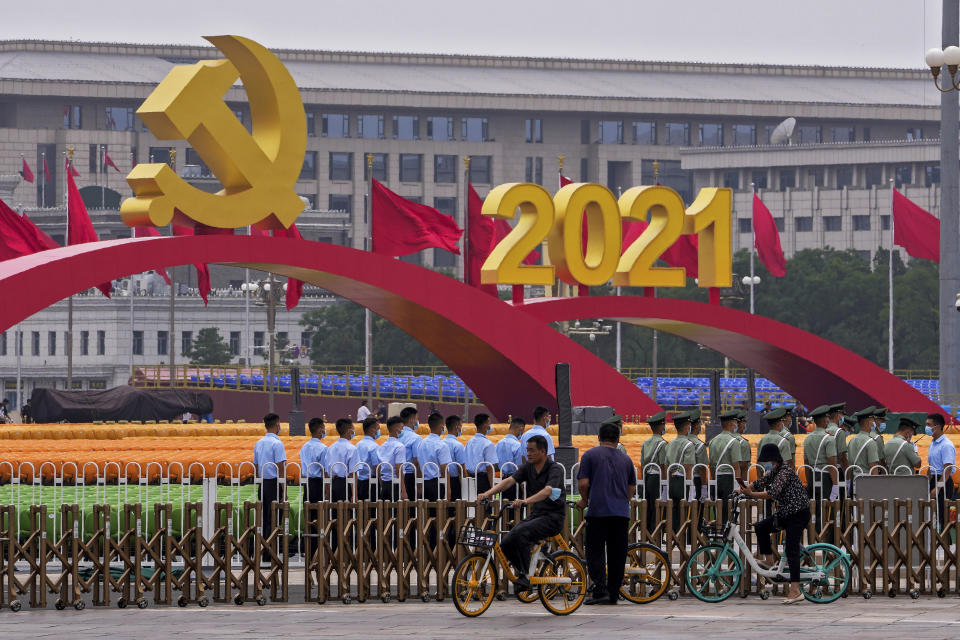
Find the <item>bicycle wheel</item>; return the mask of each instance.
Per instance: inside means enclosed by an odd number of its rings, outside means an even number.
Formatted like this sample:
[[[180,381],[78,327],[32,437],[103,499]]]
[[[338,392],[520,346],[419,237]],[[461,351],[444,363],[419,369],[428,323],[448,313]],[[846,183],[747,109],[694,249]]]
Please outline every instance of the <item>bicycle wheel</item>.
[[[634,543],[627,547],[627,558],[623,583],[620,589],[620,594],[627,600],[634,603],[642,604],[651,603],[663,595],[669,587],[670,579],[670,562],[666,555],[660,548],[648,543]]]
[[[818,603],[829,603],[841,597],[846,591],[849,584],[850,574],[850,565],[847,557],[839,548],[823,542],[806,547],[801,557],[801,578],[800,589],[807,600]],[[804,574],[813,571],[822,572],[825,577],[809,580],[804,579]]]
[[[686,585],[697,598],[705,602],[719,602],[725,600],[735,592],[739,585],[742,573],[742,564],[739,557],[732,550],[725,546],[714,545],[699,548],[688,560],[685,570],[685,577]]]
[[[471,553],[459,563],[453,575],[451,591],[456,609],[465,616],[475,617],[484,613],[493,601],[497,587],[497,578],[492,557],[488,563],[488,554],[480,553]]]
[[[561,551],[551,555],[548,562],[543,562],[536,578],[545,579],[569,579],[550,583],[537,585],[541,602],[546,609],[555,615],[567,615],[579,608],[585,599],[587,580],[587,572],[581,560],[573,552]]]

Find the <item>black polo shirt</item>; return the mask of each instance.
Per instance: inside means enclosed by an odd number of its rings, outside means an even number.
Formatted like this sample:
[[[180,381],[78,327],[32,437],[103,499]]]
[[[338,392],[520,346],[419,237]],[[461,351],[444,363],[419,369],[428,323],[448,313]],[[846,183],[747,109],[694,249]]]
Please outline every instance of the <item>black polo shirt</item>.
[[[560,494],[556,499],[548,498],[531,505],[531,516],[535,517],[539,516],[548,515],[564,517],[565,513],[565,501],[564,476],[562,466],[547,458],[539,474],[532,463],[523,463],[512,476],[514,480],[518,485],[524,482],[527,496],[532,496],[548,486],[554,489],[559,489]]]

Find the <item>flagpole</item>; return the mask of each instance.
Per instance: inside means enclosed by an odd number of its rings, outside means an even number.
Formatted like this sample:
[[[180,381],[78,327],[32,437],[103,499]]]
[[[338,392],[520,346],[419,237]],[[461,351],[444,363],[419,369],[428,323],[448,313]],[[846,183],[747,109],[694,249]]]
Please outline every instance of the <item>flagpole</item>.
[[[364,349],[365,367],[365,374],[367,378],[368,392],[368,406],[373,412],[373,396],[374,398],[372,367],[373,350],[372,329],[372,315],[369,307],[364,307],[365,335]],[[369,250],[373,251],[372,216],[372,196],[373,164],[373,154],[369,152],[366,156],[367,168],[367,194],[365,206],[367,213],[368,227],[371,246]]]
[[[67,380],[66,387],[68,391],[72,390],[73,366],[72,338],[73,318],[73,296],[68,297],[68,324],[66,346],[65,344],[67,359]],[[65,170],[64,183],[65,187],[64,192],[65,200],[67,204],[67,220],[65,238],[65,246],[70,245],[69,229],[70,225],[68,181],[73,159],[74,150],[73,146],[68,146],[65,154]]]
[[[170,274],[169,326],[168,339],[169,364],[170,378],[170,387],[175,388],[175,349],[174,345],[175,327],[175,274],[172,268]],[[176,148],[170,148],[169,153],[169,164],[174,173],[176,170]],[[174,235],[172,220],[170,226],[170,236]],[[273,411],[271,394],[271,402],[270,411]],[[269,383],[272,390],[272,378]],[[131,334],[131,352],[132,350],[132,336]]]
[[[469,285],[478,286],[480,283],[471,282],[469,276],[469,193],[468,189],[470,156],[466,155],[463,159],[464,168],[463,201],[463,232],[462,236],[463,240],[462,258],[463,270],[463,282]]]
[[[98,170],[102,173],[101,194],[101,205],[102,209],[106,209],[105,195],[106,185],[108,178],[105,162],[106,152],[106,148],[104,144],[99,146],[100,151],[98,159]]]
[[[134,377],[134,366],[132,345],[134,328],[135,325],[134,320],[134,287],[133,274],[131,274],[128,284],[129,306],[129,319],[131,347],[130,354],[130,378],[132,384]],[[130,237],[135,239],[135,227],[131,227],[130,232]]]
[[[46,176],[47,166],[45,156],[45,152],[41,152],[43,175],[43,185],[41,189],[41,208],[45,208],[45,188],[47,183]]]
[[[754,265],[755,263],[756,241],[756,234],[754,217],[752,213],[756,195],[755,192],[755,183],[751,182],[751,215],[752,245],[749,253],[750,259],[750,313],[754,315],[755,311],[754,289],[755,275]]]
[[[888,366],[888,370],[892,375],[894,368],[894,299],[893,276],[894,227],[893,204],[895,185],[894,181],[891,177],[890,181],[890,201],[891,205],[890,226],[890,248],[888,256]]]
[[[17,405],[16,409],[20,412],[23,405],[22,396],[22,371],[21,367],[22,337],[22,325],[18,321],[16,328],[14,337],[15,341],[14,347],[16,355],[16,369]],[[24,209],[21,204],[21,217],[24,213]],[[23,417],[21,412],[21,422],[23,422]]]

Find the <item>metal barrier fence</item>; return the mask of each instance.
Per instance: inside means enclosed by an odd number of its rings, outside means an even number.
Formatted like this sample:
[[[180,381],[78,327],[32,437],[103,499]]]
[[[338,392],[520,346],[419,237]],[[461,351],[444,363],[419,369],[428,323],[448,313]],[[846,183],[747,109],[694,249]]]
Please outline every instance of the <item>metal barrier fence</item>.
[[[422,499],[433,482],[420,471],[414,474],[415,500],[352,500],[364,485],[379,495],[398,495],[401,480],[390,467],[367,468],[343,478],[343,469],[308,469],[322,491],[319,502],[303,502],[312,479],[296,472],[297,482],[286,483],[285,473],[275,482],[256,475],[245,485],[226,463],[211,478],[186,468],[177,482],[140,472],[133,484],[120,474],[112,485],[99,475],[96,482],[85,482],[85,473],[74,473],[69,484],[61,477],[43,482],[41,473],[30,473],[31,482],[22,482],[19,468],[0,489],[0,606],[63,607],[190,604],[205,606],[211,602],[289,602],[292,590],[305,601],[447,599],[452,572],[467,550],[454,542],[463,525],[492,526],[488,511],[474,502],[475,480],[450,467],[446,475],[468,500],[446,500],[445,482],[437,482],[441,500],[433,502]],[[811,502],[823,519],[811,519],[805,543],[832,542],[850,553],[853,570],[850,593],[960,594],[960,566],[955,543],[960,527],[953,519],[939,523],[937,500],[848,500]],[[704,501],[655,500],[649,513],[641,485],[631,507],[630,540],[659,545],[671,560],[671,583],[683,593],[682,567],[693,551],[707,542],[697,523],[719,521],[725,505],[716,496],[716,477],[707,477]],[[585,520],[580,509],[570,506],[563,534],[572,549],[583,557]],[[768,505],[755,501],[742,502],[741,528],[748,543],[754,543],[751,525],[764,515]],[[763,590],[762,580],[752,580],[748,569],[739,591],[743,596]],[[671,467],[669,474],[683,474],[685,496],[693,484],[693,475]],[[504,523],[505,530],[524,516],[518,509]],[[573,492],[577,468],[566,474],[568,491]],[[330,501],[335,488],[351,500]],[[947,499],[944,513],[954,511],[959,503]]]

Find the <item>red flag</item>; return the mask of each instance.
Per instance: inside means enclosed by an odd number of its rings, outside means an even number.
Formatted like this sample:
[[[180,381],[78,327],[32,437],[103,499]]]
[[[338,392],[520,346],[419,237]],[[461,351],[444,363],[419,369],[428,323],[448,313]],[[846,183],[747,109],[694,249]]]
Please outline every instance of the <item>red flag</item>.
[[[67,176],[68,198],[68,217],[67,246],[99,241],[80,194],[72,175],[68,172]],[[96,286],[109,298],[112,287],[112,282],[108,282]]]
[[[121,173],[119,169],[112,160],[104,149],[104,163],[105,167],[111,167],[115,169],[119,173]]]
[[[201,263],[195,263],[194,265],[197,272],[198,287],[199,293],[206,306],[208,303],[208,295],[211,289],[211,285],[209,269],[208,265]],[[174,236],[189,236],[194,235],[195,231],[193,228],[174,224],[172,227]]]
[[[26,182],[33,183],[35,179],[34,175],[25,158],[22,158],[22,166],[21,175]]]
[[[443,249],[459,255],[460,251],[458,243],[463,231],[457,225],[452,217],[441,213],[434,208],[407,200],[383,186],[379,181],[372,179],[372,250],[376,253],[395,257],[408,255],[430,247]]]
[[[250,226],[250,236],[259,237],[269,237],[270,235],[267,230],[260,229],[254,226]]]
[[[494,219],[481,215],[482,205],[482,200],[471,184],[468,183],[468,249],[467,284],[478,288],[494,297],[498,297],[497,285],[482,285],[480,273],[483,264],[495,245],[498,233]]]
[[[45,178],[45,182],[48,183],[52,182],[50,175],[49,169],[45,155],[43,155],[42,162],[43,166],[43,170]]]
[[[136,227],[134,233],[135,237],[162,237],[162,234],[154,227]],[[165,268],[162,267],[154,269],[159,275],[161,275],[167,284],[171,286],[171,281]]]
[[[288,278],[285,301],[286,309],[290,310],[297,306],[301,297],[303,288],[303,282],[292,278]],[[277,229],[273,231],[273,237],[283,237],[300,240],[303,240],[302,236],[294,223],[287,229]]]
[[[761,200],[758,195],[754,193],[753,200],[753,226],[755,239],[754,241],[758,256],[760,260],[774,277],[784,277],[786,264],[781,245],[779,234],[772,214]]]
[[[35,253],[28,238],[24,234],[19,220],[20,216],[0,199],[0,261],[14,258]]]
[[[36,252],[60,247],[57,243],[38,227],[32,221],[25,213],[19,219],[21,226],[26,234],[31,240],[31,244]]]
[[[65,160],[65,167],[69,175],[76,178],[80,177],[80,173],[76,169],[71,161],[67,157]]]
[[[931,260],[940,263],[940,221],[934,216],[914,203],[898,191],[894,189],[892,208],[893,217],[894,243],[906,249],[907,253],[913,257]]]

